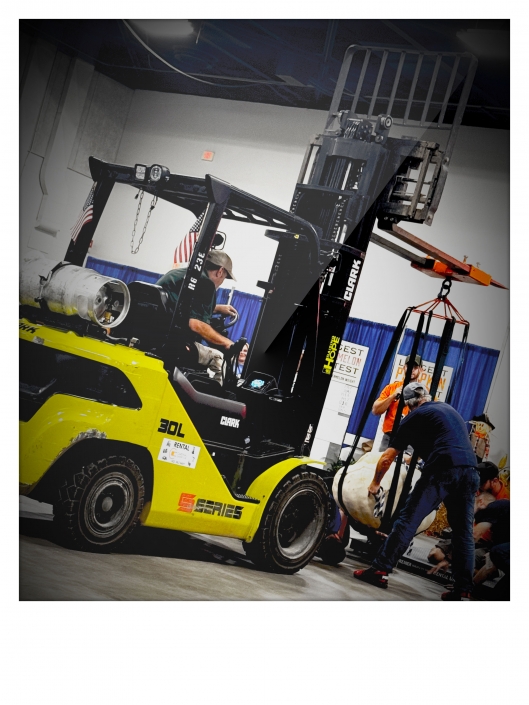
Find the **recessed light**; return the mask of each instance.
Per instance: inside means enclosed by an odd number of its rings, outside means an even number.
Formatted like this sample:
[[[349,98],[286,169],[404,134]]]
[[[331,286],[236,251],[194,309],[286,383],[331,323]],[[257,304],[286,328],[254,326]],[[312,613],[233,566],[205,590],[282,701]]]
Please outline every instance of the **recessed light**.
[[[189,20],[163,20],[156,19],[152,20],[129,20],[134,26],[142,32],[154,37],[161,39],[179,39],[187,37],[193,34],[194,28]]]

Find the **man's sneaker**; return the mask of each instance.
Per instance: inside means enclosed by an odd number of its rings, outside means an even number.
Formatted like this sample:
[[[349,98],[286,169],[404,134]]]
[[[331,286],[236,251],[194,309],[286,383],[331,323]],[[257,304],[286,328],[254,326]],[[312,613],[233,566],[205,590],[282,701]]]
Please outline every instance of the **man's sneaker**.
[[[441,600],[446,601],[469,601],[471,598],[471,592],[465,592],[457,590],[449,590],[441,594]]]
[[[376,570],[375,568],[371,567],[366,569],[356,570],[353,574],[355,578],[383,589],[388,589],[388,573],[385,571]]]

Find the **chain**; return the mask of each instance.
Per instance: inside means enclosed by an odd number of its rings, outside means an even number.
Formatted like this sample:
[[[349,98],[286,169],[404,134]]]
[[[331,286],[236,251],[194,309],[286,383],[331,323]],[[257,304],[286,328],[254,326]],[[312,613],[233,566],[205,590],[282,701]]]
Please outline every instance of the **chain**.
[[[155,207],[157,203],[158,197],[157,195],[153,196],[143,229],[142,233],[140,237],[136,248],[134,250],[134,241],[136,233],[136,229],[144,195],[144,190],[141,190],[139,201],[133,228],[131,242],[131,254],[137,254],[140,248],[144,238],[151,214]]]
[[[442,286],[437,298],[441,300],[445,300],[450,292],[451,288],[452,282],[451,278],[445,278],[444,282],[443,280]]]

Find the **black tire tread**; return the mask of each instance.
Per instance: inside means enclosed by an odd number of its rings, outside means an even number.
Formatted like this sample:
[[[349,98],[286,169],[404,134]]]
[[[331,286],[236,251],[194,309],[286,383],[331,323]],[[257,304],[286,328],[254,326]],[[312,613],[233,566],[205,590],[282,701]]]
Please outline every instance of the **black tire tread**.
[[[261,523],[251,543],[243,542],[243,547],[246,554],[256,567],[265,571],[290,575],[295,573],[307,565],[314,556],[322,539],[326,535],[326,531],[329,520],[329,510],[330,504],[326,485],[318,474],[309,470],[303,470],[297,474],[288,476],[275,490],[268,505],[265,510]],[[270,546],[270,537],[273,519],[284,497],[297,485],[306,482],[315,483],[321,489],[323,502],[325,501],[327,518],[319,540],[315,545],[311,554],[298,564],[288,566],[279,564],[271,553]]]
[[[63,483],[58,490],[58,498],[54,505],[54,521],[60,542],[67,547],[79,550],[97,551],[101,553],[110,552],[125,542],[137,526],[144,505],[145,489],[143,476],[139,468],[133,460],[124,456],[111,456],[89,462],[78,470],[67,473]],[[89,541],[84,535],[79,525],[78,514],[83,494],[93,478],[103,472],[108,466],[123,465],[133,477],[137,485],[138,495],[133,517],[127,526],[117,538],[106,544]]]

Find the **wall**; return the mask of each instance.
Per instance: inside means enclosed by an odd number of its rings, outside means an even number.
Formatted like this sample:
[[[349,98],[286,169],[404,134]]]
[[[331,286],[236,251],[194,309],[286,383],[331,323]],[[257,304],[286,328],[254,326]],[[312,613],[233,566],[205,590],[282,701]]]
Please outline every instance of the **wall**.
[[[68,245],[70,229],[75,222],[90,188],[88,157],[92,154],[111,162],[116,161],[118,149],[132,98],[133,91],[101,75],[85,62],[71,58],[57,51],[46,42],[39,40],[30,46],[21,88],[20,127],[20,168],[21,172],[20,203],[20,243],[22,256],[36,250],[57,259],[62,259]]]
[[[173,172],[203,176],[208,172],[288,210],[308,138],[323,128],[325,114],[317,111],[142,91],[133,92],[99,75],[80,60],[67,60],[42,42],[37,47],[44,58],[30,64],[22,91],[21,154],[21,255],[37,250],[59,260],[65,253],[71,228],[92,185],[85,165],[89,154],[120,163],[162,163]],[[465,256],[504,284],[509,284],[509,133],[501,131],[461,127],[440,207],[431,227],[403,224],[408,230],[458,258]],[[154,211],[139,254],[131,255],[131,236],[138,202],[132,189],[117,185],[101,220],[90,255],[153,271],[169,270],[176,245],[195,219],[192,214],[160,201]],[[371,244],[351,315],[395,326],[405,307],[435,298],[441,282],[414,271],[408,263]],[[471,323],[470,343],[500,349],[506,337],[509,320],[509,294],[504,290],[454,283],[450,299]],[[260,294],[254,282],[268,277],[276,243],[261,236],[261,228],[226,221],[227,249],[233,259],[238,289]],[[508,349],[500,368],[488,412],[496,428],[495,449],[508,449]],[[138,221],[136,240],[140,237],[150,198],[146,197]],[[213,163],[200,160],[203,150],[215,151]],[[436,133],[428,133],[427,138],[439,139]]]

